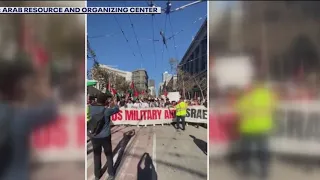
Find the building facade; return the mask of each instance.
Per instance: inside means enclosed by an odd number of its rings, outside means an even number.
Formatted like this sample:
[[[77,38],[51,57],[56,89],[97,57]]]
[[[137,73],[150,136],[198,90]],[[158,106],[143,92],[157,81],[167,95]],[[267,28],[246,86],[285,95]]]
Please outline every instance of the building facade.
[[[155,87],[155,80],[151,79],[149,79],[148,82],[148,86],[151,87],[151,86]]]
[[[132,72],[132,82],[134,82],[136,88],[140,90],[141,91],[149,92],[148,91],[148,84],[149,80],[147,72],[145,69],[139,69]]]
[[[158,93],[159,96],[162,95],[163,91],[163,88],[165,83],[164,82],[160,82],[159,84]]]
[[[115,68],[113,68],[109,66],[100,64],[100,68],[102,68],[106,69],[110,72],[122,77],[124,77],[126,81],[131,82],[132,80],[132,72],[120,70]]]
[[[169,74],[166,70],[162,75],[162,82],[167,82],[172,78],[172,74]]]
[[[149,94],[154,97],[156,96],[155,81],[156,80],[150,79],[148,81],[148,86]]]
[[[102,68],[106,70],[111,73],[115,74],[117,76],[121,77],[128,82],[131,82],[132,80],[132,72],[120,70],[106,65],[100,64],[100,68]],[[106,87],[105,87],[101,84],[97,82],[97,83],[94,87],[103,92],[106,92]]]
[[[184,92],[187,98],[187,93],[191,97],[195,93],[199,94],[203,94],[203,96],[206,96],[207,90],[207,33],[207,20],[205,20],[190,45],[183,57],[178,66],[179,70],[183,73],[178,73],[177,82],[182,83],[187,75],[188,76],[194,87],[190,88],[185,88],[180,85],[178,87],[179,90]]]
[[[167,83],[166,86],[167,91],[169,92],[173,92],[178,91],[177,81],[178,79],[177,80],[177,75],[173,75]]]
[[[148,89],[150,95],[154,97],[156,97],[156,91],[155,86],[149,86]]]

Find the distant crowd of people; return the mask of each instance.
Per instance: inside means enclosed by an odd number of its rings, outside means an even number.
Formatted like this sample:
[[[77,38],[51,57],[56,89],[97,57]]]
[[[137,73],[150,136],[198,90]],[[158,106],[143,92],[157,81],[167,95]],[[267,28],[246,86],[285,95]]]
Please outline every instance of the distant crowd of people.
[[[138,99],[130,98],[120,98],[118,102],[119,107],[126,108],[170,108],[175,107],[176,104],[177,106],[177,102],[175,101],[170,101],[170,99],[169,98],[163,99],[165,98],[136,98]],[[185,101],[188,105],[189,106],[203,106],[207,107],[207,100],[205,99],[202,100],[198,99],[194,99],[192,100],[185,100]],[[96,99],[94,97],[90,97],[88,103],[92,105],[96,103]]]

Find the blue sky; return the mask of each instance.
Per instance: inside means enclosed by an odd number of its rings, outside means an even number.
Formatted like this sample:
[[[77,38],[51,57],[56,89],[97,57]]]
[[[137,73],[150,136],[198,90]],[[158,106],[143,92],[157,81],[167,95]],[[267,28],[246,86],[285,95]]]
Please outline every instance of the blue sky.
[[[162,81],[162,73],[166,71],[171,72],[169,61],[170,58],[177,58],[180,60],[191,43],[193,36],[195,36],[205,19],[207,14],[207,2],[203,2],[195,5],[190,6],[183,10],[175,12],[170,15],[173,31],[170,25],[169,17],[167,17],[166,30],[165,25],[166,14],[155,15],[154,20],[154,26],[152,23],[152,15],[141,15],[133,14],[129,15],[97,14],[89,14],[87,17],[87,26],[88,38],[92,48],[96,53],[98,61],[102,64],[106,64],[125,71],[132,71],[142,67],[147,70],[150,79],[154,79],[158,88],[159,83]],[[89,1],[87,6],[95,7],[126,6],[147,7],[147,1],[139,1],[135,2],[131,1],[106,2],[100,1],[95,2]],[[163,53],[163,45],[162,41],[153,42],[153,31],[155,40],[161,40],[160,30],[164,31],[167,38],[175,34],[176,49],[175,50],[173,38],[167,42],[168,46],[168,50],[165,49]],[[193,1],[172,1],[172,7],[173,9],[192,2]],[[156,6],[166,7],[166,1],[156,1]],[[123,31],[129,42],[127,43],[117,22],[118,21]],[[141,58],[139,47],[136,41],[137,36],[143,58]],[[93,62],[88,59],[88,68],[92,67]],[[133,24],[134,28],[131,27],[130,18]],[[134,32],[136,32],[136,37]],[[154,52],[155,45],[155,54]]]

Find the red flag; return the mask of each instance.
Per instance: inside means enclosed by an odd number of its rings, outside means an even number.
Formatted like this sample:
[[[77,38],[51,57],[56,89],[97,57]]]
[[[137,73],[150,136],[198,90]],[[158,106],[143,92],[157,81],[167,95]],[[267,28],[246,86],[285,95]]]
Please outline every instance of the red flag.
[[[106,86],[107,90],[107,91],[111,92],[111,83],[110,78],[108,78],[108,82]]]
[[[132,80],[130,87],[131,90],[135,89],[134,88],[134,82]]]
[[[164,89],[164,94],[167,98],[168,93],[166,89]]]
[[[32,36],[32,32],[31,32],[30,28],[27,27],[26,22],[23,22],[23,26],[21,44],[21,48],[32,57],[34,65],[38,67],[42,67],[47,64],[49,59],[48,54],[44,48],[43,46],[36,42]]]
[[[117,93],[116,89],[112,88],[111,87],[111,91],[113,95],[116,95]]]
[[[38,66],[42,67],[48,63],[48,55],[44,48],[43,48],[40,46],[36,46],[32,54],[33,60],[34,58],[34,63]]]
[[[112,91],[110,91],[111,87],[110,83],[107,83],[106,86],[106,90],[110,92]]]
[[[134,92],[134,97],[138,97],[139,96],[139,92],[137,91]]]

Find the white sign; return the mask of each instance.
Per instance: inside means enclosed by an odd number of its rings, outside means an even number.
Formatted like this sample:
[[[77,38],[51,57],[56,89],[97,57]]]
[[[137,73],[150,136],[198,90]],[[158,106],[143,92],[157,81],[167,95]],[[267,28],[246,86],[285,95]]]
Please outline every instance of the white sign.
[[[296,154],[303,154],[307,155],[320,156],[320,102],[316,103],[312,103],[288,104],[282,104],[276,114],[275,121],[277,125],[276,131],[271,141],[272,149],[277,152],[280,152]]]
[[[212,69],[212,73],[213,77],[216,81],[218,86],[220,89],[224,89],[230,87],[237,87],[241,88],[245,87],[250,84],[251,84],[254,72],[253,66],[250,58],[245,56],[238,56],[234,57],[225,57],[217,58],[215,59],[215,63]]]

